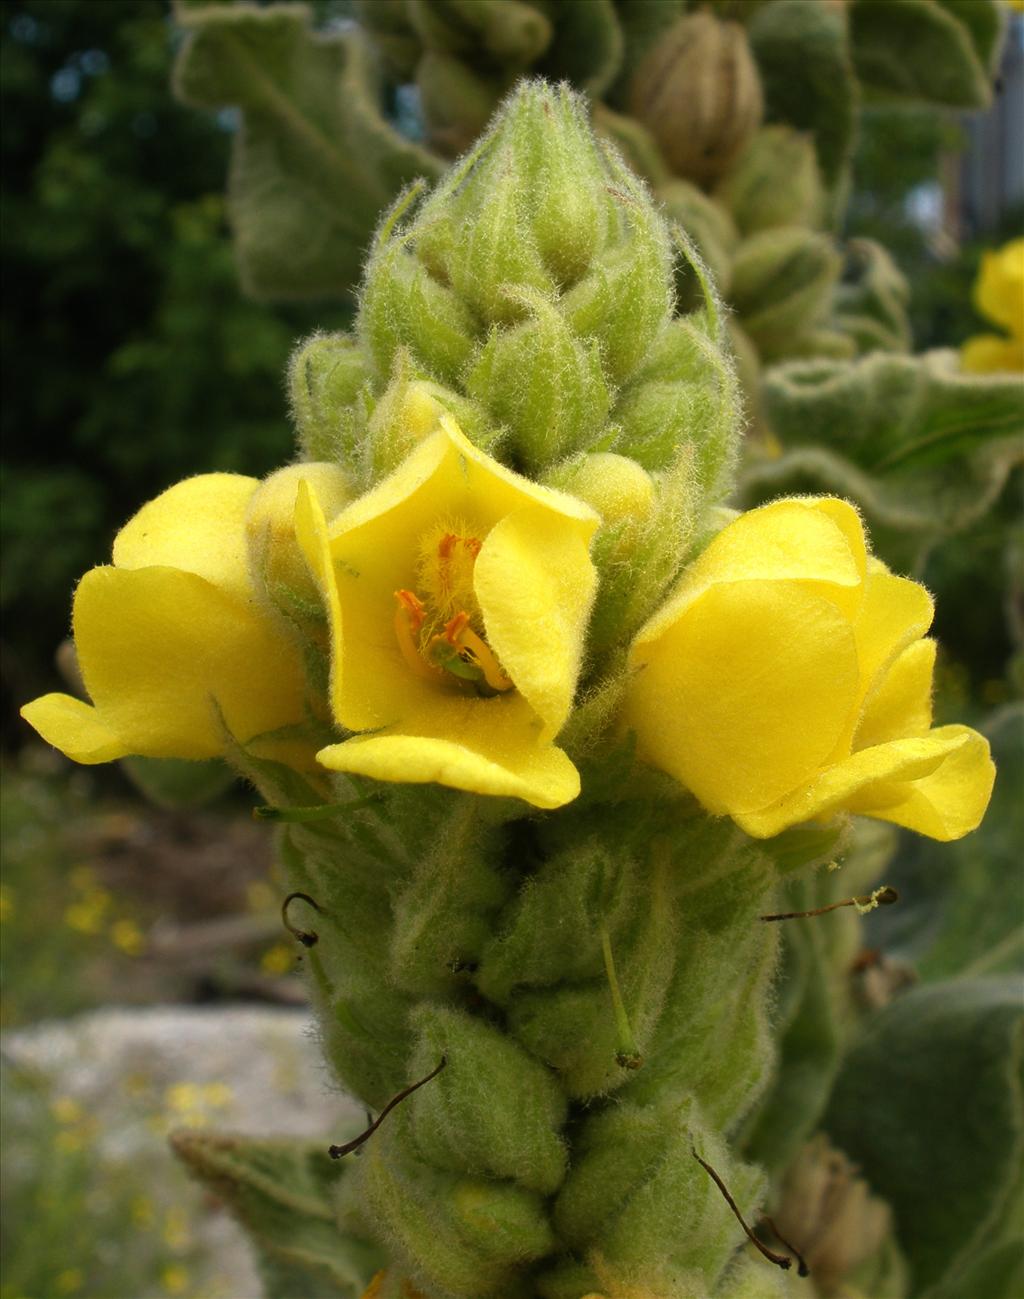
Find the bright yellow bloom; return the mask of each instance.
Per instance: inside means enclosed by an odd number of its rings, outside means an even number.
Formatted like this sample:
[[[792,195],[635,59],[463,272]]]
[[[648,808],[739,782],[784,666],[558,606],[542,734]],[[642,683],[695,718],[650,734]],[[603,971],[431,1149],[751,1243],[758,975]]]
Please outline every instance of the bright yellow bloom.
[[[639,635],[630,654],[634,671],[627,693],[627,723],[636,730],[641,757],[675,776],[711,813],[730,815],[749,835],[768,838],[797,823],[846,811],[887,820],[941,840],[957,839],[978,826],[990,796],[995,772],[984,737],[962,725],[931,729],[931,684],[936,644],[922,636],[932,621],[932,601],[922,585],[894,575],[867,553],[861,520],[850,504],[831,498],[782,500],[743,515],[719,533]]]
[[[328,528],[311,492],[300,493],[295,530],[325,596],[332,638],[331,704],[336,723],[357,735],[322,750],[316,758],[328,768],[396,782],[435,782],[483,794],[515,796],[541,807],[558,807],[577,796],[580,777],[566,754],[552,743],[571,709],[596,578],[587,548],[599,516],[575,498],[537,485],[508,470],[472,445],[447,416],[439,429],[419,444],[392,475],[341,513]]]
[[[193,477],[175,485],[142,508],[114,539],[113,565],[91,569],[81,581],[75,594],[73,624],[79,665],[92,705],[65,694],[48,694],[23,707],[22,715],[47,740],[77,762],[93,764],[130,755],[203,759],[223,754],[225,731],[261,756],[285,756],[299,761],[297,742],[258,738],[304,720],[304,679],[298,651],[256,599],[250,576],[245,533],[246,509],[259,481],[238,475],[217,473]]]
[[[1008,335],[984,334],[967,339],[961,350],[961,363],[964,370],[979,373],[1009,371],[1024,372],[1024,238],[1013,241],[994,251],[984,253],[974,292],[974,301],[979,313],[1008,331]]]

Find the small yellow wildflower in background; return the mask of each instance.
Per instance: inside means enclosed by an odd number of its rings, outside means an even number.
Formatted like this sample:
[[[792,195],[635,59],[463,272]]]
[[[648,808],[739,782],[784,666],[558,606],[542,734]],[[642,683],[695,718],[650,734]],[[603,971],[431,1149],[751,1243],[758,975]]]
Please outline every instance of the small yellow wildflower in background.
[[[0,922],[7,920],[13,912],[14,906],[12,891],[5,885],[0,885]]]
[[[62,1271],[56,1278],[55,1284],[58,1293],[63,1295],[74,1293],[81,1289],[84,1282],[84,1274],[80,1268],[70,1268]]]
[[[78,1122],[85,1116],[82,1108],[73,1098],[65,1096],[58,1096],[50,1104],[51,1115],[62,1125],[70,1125]]]
[[[1001,334],[981,334],[968,338],[961,350],[961,363],[964,370],[975,373],[1024,372],[1024,238],[1013,241],[996,250],[984,253],[974,291],[975,306],[982,315],[1008,332]]]
[[[280,976],[291,970],[294,964],[294,954],[291,948],[283,943],[278,943],[263,953],[260,963],[261,968],[264,973],[273,976]]]
[[[165,1214],[162,1232],[162,1238],[166,1246],[172,1250],[179,1251],[186,1249],[192,1241],[187,1217],[179,1207],[173,1207]]]
[[[133,1201],[131,1207],[131,1216],[133,1224],[141,1228],[147,1228],[153,1225],[155,1218],[155,1209],[152,1201],[144,1196],[138,1196]]]
[[[264,911],[274,909],[277,904],[277,899],[273,889],[264,881],[254,881],[249,883],[246,889],[246,900],[248,909],[255,912]]]
[[[185,1293],[189,1283],[189,1273],[182,1265],[173,1264],[165,1267],[161,1273],[161,1283],[164,1290],[169,1294],[178,1295]]]
[[[88,935],[95,935],[101,932],[113,902],[112,896],[106,891],[100,888],[91,888],[82,898],[66,907],[64,913],[64,920],[69,927],[77,932]]]
[[[145,940],[141,930],[134,920],[127,918],[123,918],[114,922],[109,931],[111,940],[115,947],[128,956],[138,956],[144,950]]]

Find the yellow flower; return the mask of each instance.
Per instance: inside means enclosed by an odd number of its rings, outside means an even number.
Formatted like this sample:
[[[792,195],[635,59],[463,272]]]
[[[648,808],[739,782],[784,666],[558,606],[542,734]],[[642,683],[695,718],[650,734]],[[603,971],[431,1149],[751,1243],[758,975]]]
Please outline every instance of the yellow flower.
[[[113,565],[91,569],[81,581],[75,594],[73,624],[79,664],[92,704],[56,692],[37,699],[22,708],[22,715],[47,740],[75,761],[92,764],[130,755],[203,759],[220,755],[225,749],[224,727],[242,744],[304,719],[304,679],[297,649],[255,601],[246,549],[245,514],[258,480],[219,472],[181,481],[142,508],[114,539]],[[286,742],[269,740],[255,746],[259,754],[278,757]]]
[[[782,500],[743,515],[719,533],[639,635],[632,649],[626,716],[637,734],[640,756],[679,779],[713,814],[727,814],[754,837],[770,837],[797,823],[845,811],[887,820],[941,840],[957,839],[977,827],[988,803],[995,773],[985,738],[963,725],[931,729],[931,684],[936,644],[922,636],[932,621],[932,600],[921,585],[894,575],[868,554],[860,518],[850,504],[831,498]]]
[[[979,373],[1010,371],[1024,372],[1024,237],[1010,242],[1000,249],[982,254],[981,268],[974,288],[974,301],[979,312],[994,323],[1003,327],[1010,335],[984,334],[967,339],[961,350],[961,363],[964,370]]]
[[[316,757],[327,768],[398,782],[435,782],[483,794],[515,796],[541,807],[558,807],[577,796],[580,777],[566,754],[552,743],[571,708],[596,577],[587,547],[600,518],[577,499],[524,480],[474,447],[447,416],[438,430],[419,444],[392,475],[341,513],[328,529],[310,491],[300,492],[295,529],[326,600],[332,637],[331,703],[336,723],[357,735],[322,750]]]

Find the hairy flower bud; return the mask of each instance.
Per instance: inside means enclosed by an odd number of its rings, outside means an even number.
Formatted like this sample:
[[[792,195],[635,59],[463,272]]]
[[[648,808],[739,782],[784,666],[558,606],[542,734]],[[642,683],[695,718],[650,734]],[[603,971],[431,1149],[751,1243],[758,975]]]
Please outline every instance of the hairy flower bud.
[[[275,472],[262,482],[249,501],[244,522],[254,589],[266,595],[272,605],[291,619],[323,618],[319,594],[295,536],[295,506],[300,481],[305,481],[316,495],[327,517],[333,518],[354,496],[352,478],[335,463],[307,463],[289,465]]]
[[[758,233],[741,244],[734,259],[731,298],[744,330],[756,345],[762,357],[767,360],[792,354],[794,339],[812,331],[820,324],[828,310],[841,267],[841,257],[830,237],[797,226],[784,226]]]
[[[812,136],[783,125],[772,125],[763,128],[753,136],[717,189],[716,196],[731,212],[740,230],[745,234],[780,225],[815,225],[819,219],[823,201],[823,190]]]
[[[734,22],[722,22],[706,12],[684,16],[651,48],[634,75],[630,91],[632,112],[649,128],[676,174],[707,185],[719,179],[759,125],[763,111],[763,97],[758,72],[743,28]]]
[[[302,342],[293,353],[288,371],[288,388],[291,412],[303,454],[313,461],[344,461],[351,456],[366,416],[365,404],[360,401],[360,395],[370,376],[370,369],[363,351],[356,339],[345,333],[332,334],[318,333]]]
[[[611,449],[619,430],[608,416],[617,391],[643,364],[671,318],[674,305],[672,255],[668,231],[647,191],[613,151],[597,144],[582,101],[566,88],[523,82],[507,102],[490,131],[410,219],[401,221],[410,200],[402,200],[384,225],[369,266],[360,308],[359,331],[374,358],[377,384],[390,373],[398,350],[406,347],[421,379],[435,380],[472,398],[487,414],[491,427],[508,433],[502,448],[511,462],[538,473],[567,453]]]

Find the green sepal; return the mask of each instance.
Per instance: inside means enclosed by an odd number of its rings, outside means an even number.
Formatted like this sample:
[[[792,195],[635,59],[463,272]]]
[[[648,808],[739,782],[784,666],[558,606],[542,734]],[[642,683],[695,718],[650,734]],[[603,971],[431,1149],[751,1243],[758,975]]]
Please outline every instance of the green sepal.
[[[859,94],[850,51],[846,17],[841,7],[823,0],[777,0],[759,8],[748,25],[748,34],[764,90],[767,122],[783,123],[811,133],[827,194],[827,210],[823,215],[835,223],[843,209],[858,106]]]
[[[328,1158],[326,1141],[316,1144],[301,1139],[269,1140],[182,1129],[171,1136],[171,1147],[193,1175],[226,1204],[246,1229],[260,1259],[268,1299],[347,1299],[359,1299],[375,1271],[385,1263],[378,1247],[369,1240],[339,1229],[335,1205],[340,1181],[349,1171]]]
[[[358,340],[346,333],[317,333],[299,343],[291,356],[287,379],[290,411],[302,453],[307,460],[355,464],[358,444],[373,405],[369,384],[372,369]]]
[[[231,178],[231,199],[240,266],[246,287],[257,296],[285,297],[348,294],[356,282],[367,239],[380,211],[396,190],[418,175],[438,175],[441,161],[397,132],[382,116],[376,72],[362,33],[355,28],[324,37],[311,30],[311,11],[302,4],[237,5],[192,10],[179,15],[189,31],[175,68],[174,86],[183,101],[204,108],[240,107],[245,127],[235,134]]]
[[[302,953],[303,964],[308,972],[311,998],[324,1053],[344,1087],[367,1105],[380,1109],[408,1082],[407,1061],[412,1039],[408,1024],[409,998],[387,985],[381,986],[379,971],[387,956],[390,935],[391,903],[387,877],[381,867],[389,845],[377,837],[373,812],[339,813],[343,835],[328,822],[283,825],[279,837],[279,853],[289,891],[302,891],[314,899],[320,909],[317,913],[302,912],[302,926],[318,934],[318,943]]]
[[[596,342],[581,340],[575,336],[555,306],[538,294],[523,292],[513,294],[530,314],[527,320],[506,330],[493,330],[465,377],[466,393],[488,408],[495,422],[509,429],[508,446],[531,473],[574,450],[596,442],[606,422],[612,399],[603,372],[601,351]]]
[[[121,760],[121,769],[151,803],[159,807],[176,809],[200,807],[215,800],[227,791],[237,778],[236,773],[226,763],[219,759],[200,761],[166,758],[150,758],[131,756]]]
[[[828,236],[797,226],[781,226],[760,232],[741,243],[735,255],[731,285],[731,299],[744,330],[757,346],[763,358],[772,360],[789,355],[793,336],[809,332],[825,318],[841,268],[841,257]]]
[[[451,813],[440,825],[433,843],[426,843],[407,880],[392,888],[392,926],[389,938],[388,964],[392,986],[418,998],[456,994],[467,985],[466,970],[474,965],[490,937],[495,916],[512,891],[512,881],[499,868],[500,857],[493,833],[484,832],[473,795],[455,795]]]
[[[399,1108],[369,1141],[359,1162],[359,1186],[365,1208],[395,1262],[417,1287],[461,1299],[526,1299],[517,1281],[525,1264],[549,1254],[555,1243],[542,1198],[512,1183],[461,1176],[433,1168],[415,1157],[406,1115]]]
[[[971,27],[961,20],[958,7],[931,0],[855,0],[850,7],[850,27],[853,56],[859,78],[865,87],[884,96],[962,108],[984,108],[991,102],[991,86],[987,69],[976,48]]]
[[[685,1097],[648,1105],[618,1104],[583,1120],[575,1140],[573,1165],[553,1208],[554,1222],[560,1238],[581,1256],[593,1250],[610,1271],[627,1273],[636,1283],[656,1290],[668,1286],[679,1273],[689,1273],[711,1287],[723,1272],[743,1233],[715,1183],[694,1156],[694,1151],[713,1167],[726,1184],[745,1217],[756,1221],[758,1204],[765,1190],[763,1173],[732,1156],[693,1098]]]
[[[680,178],[658,187],[657,196],[664,206],[668,217],[679,224],[694,242],[720,293],[728,295],[733,254],[739,242],[739,232],[728,208],[705,193],[695,184]],[[700,300],[700,289],[690,268],[683,260],[677,264],[677,298],[686,308]]]
[[[378,378],[390,375],[396,352],[403,346],[410,350],[430,376],[446,384],[454,381],[470,356],[480,328],[465,303],[396,240],[376,249],[367,265],[357,328],[373,359]]]
[[[497,1028],[464,1012],[429,1003],[420,1005],[411,1016],[418,1043],[412,1059],[412,1073],[427,1072],[443,1057],[447,1064],[438,1076],[409,1099],[409,1133],[421,1157],[434,1166],[477,1177],[507,1179],[543,1195],[552,1194],[564,1179],[567,1149],[559,1132],[566,1118],[567,1102],[553,1074]]]
[[[864,1178],[894,1209],[899,1240],[911,1265],[914,1295],[924,1296],[946,1285],[954,1293],[969,1294],[962,1281],[993,1246],[1015,1238],[1020,1251],[1019,1201],[1024,1150],[1024,1019],[1016,980],[981,979],[956,981],[920,987],[902,995],[868,1022],[862,1037],[849,1052],[833,1093],[824,1125],[837,1145],[860,1164]]]
[[[748,235],[772,227],[790,225],[815,226],[820,219],[823,201],[822,184],[812,137],[783,125],[771,125],[757,132],[716,190],[715,197],[732,215],[739,230]]]
[[[623,237],[561,299],[560,309],[574,330],[601,343],[607,374],[616,385],[625,381],[640,367],[650,347],[669,319],[672,307],[671,253],[666,231],[648,194],[617,156],[608,154],[613,196],[618,206]]]
[[[746,1129],[742,1152],[776,1175],[783,1170],[801,1143],[816,1128],[827,1101],[838,1065],[843,1036],[842,1023],[846,994],[844,975],[857,946],[857,915],[846,909],[807,920],[776,922],[781,931],[783,953],[773,1025],[779,1061],[767,1091]],[[775,896],[774,911],[809,910],[850,895],[842,872],[824,872],[808,880],[792,880]]]

